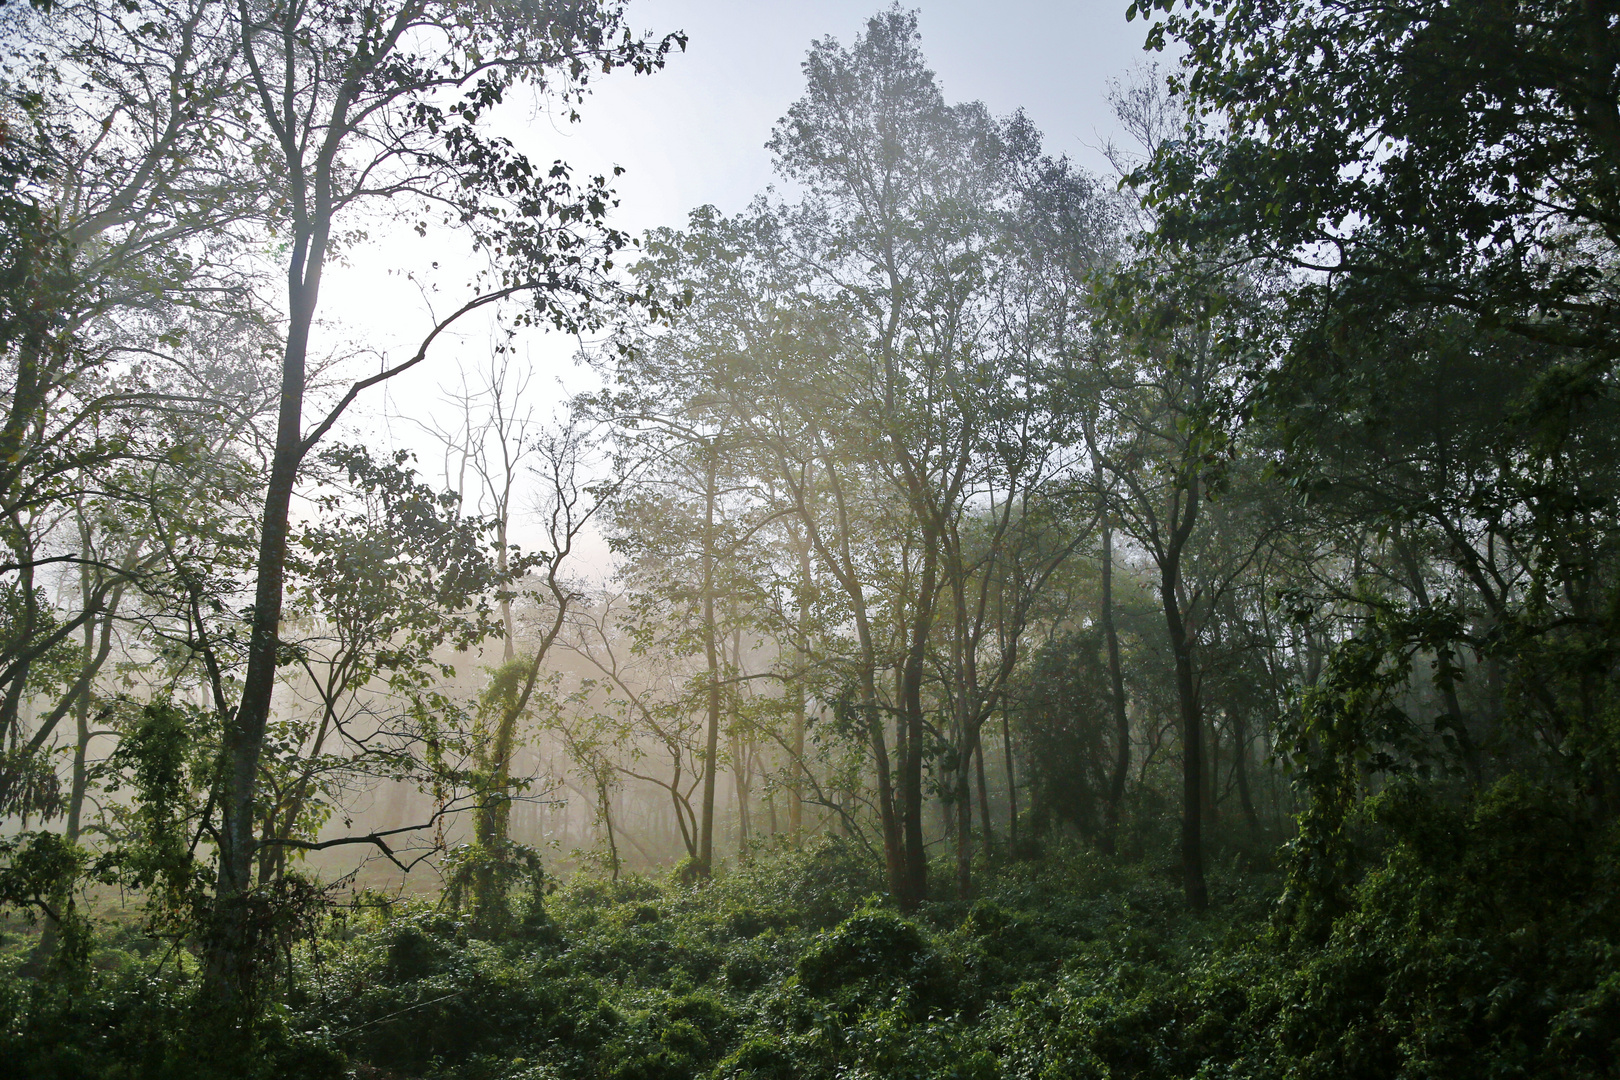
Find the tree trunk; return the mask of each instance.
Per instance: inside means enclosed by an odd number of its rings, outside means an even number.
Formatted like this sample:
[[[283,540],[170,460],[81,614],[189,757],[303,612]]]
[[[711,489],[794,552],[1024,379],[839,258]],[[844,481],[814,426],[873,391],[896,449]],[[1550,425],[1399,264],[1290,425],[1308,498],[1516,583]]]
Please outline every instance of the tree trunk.
[[[863,663],[860,675],[862,700],[861,707],[866,719],[869,742],[872,748],[878,791],[880,825],[883,835],[886,873],[890,889],[899,902],[906,895],[907,875],[900,819],[897,808],[886,737],[875,688],[875,672],[871,666]]]
[[[733,739],[734,765],[733,769],[734,783],[738,807],[738,848],[740,857],[746,857],[752,836],[752,824],[750,810],[751,780],[751,757],[743,739],[739,737]]]
[[[798,557],[802,590],[798,606],[797,676],[795,680],[791,738],[792,772],[789,801],[789,826],[795,847],[801,846],[803,838],[804,758],[807,703],[804,681],[810,661],[807,647],[810,628],[809,590],[811,585],[810,547],[794,530],[793,537]]]
[[[491,929],[505,922],[506,900],[498,864],[504,857],[508,841],[510,809],[510,764],[513,756],[517,724],[521,707],[503,706],[485,766],[488,772],[487,787],[481,794],[474,816],[474,836],[481,860],[474,873],[473,906],[475,921]]]
[[[972,820],[973,810],[972,773],[977,747],[977,728],[964,717],[961,724],[962,731],[955,769],[954,783],[956,794],[953,804],[956,839],[956,889],[959,900],[971,899],[973,889],[972,870]]]
[[[1212,834],[1218,823],[1219,767],[1221,733],[1214,716],[1204,717],[1208,741],[1203,753],[1205,763],[1202,800],[1204,831]]]
[[[702,590],[702,612],[707,680],[707,712],[699,848],[696,870],[700,876],[707,878],[712,874],[713,838],[718,747],[721,712],[720,666],[715,607],[715,542],[717,486],[717,464],[714,447],[708,447],[707,454]]]
[[[1249,744],[1246,720],[1239,714],[1232,718],[1233,729],[1233,775],[1238,792],[1242,811],[1251,834],[1258,834],[1260,830],[1260,820],[1252,798],[1248,768]]]
[[[609,785],[599,776],[597,782],[600,810],[609,849],[611,878],[616,883],[620,876],[620,862],[612,819]]]
[[[796,687],[791,738],[791,766],[792,783],[789,791],[788,814],[790,834],[795,847],[802,846],[803,833],[804,780],[803,773],[805,767],[803,761],[805,742],[806,704],[802,684]]]
[[[1010,721],[1005,706],[1002,710],[1002,725],[1003,743],[1008,786],[1009,812],[1009,847],[1015,858],[1018,846],[1018,806],[1017,802],[1013,743],[1010,736]]]
[[[515,626],[510,597],[503,596],[499,602],[499,612],[503,629],[503,662],[511,662],[515,657]],[[497,549],[497,569],[501,580],[506,582],[509,569],[508,525],[505,502],[503,502],[498,522]]]
[[[1203,726],[1192,657],[1192,645],[1179,603],[1179,557],[1167,560],[1161,572],[1161,599],[1174,655],[1183,744],[1183,814],[1181,845],[1184,891],[1187,905],[1197,912],[1207,908],[1208,898],[1203,866],[1202,831],[1203,794],[1205,785],[1202,739]]]
[[[750,733],[741,729],[737,722],[740,715],[740,689],[734,689],[731,710],[733,721],[733,774],[738,804],[739,856],[746,857],[753,835],[751,812],[752,781],[757,747]],[[740,681],[745,670],[741,644],[741,630],[733,628],[731,654],[732,670]],[[743,685],[739,680],[736,687]]]
[[[975,740],[975,766],[981,824],[981,830],[987,851],[993,846],[994,840],[987,785],[982,727],[979,727]]]
[[[254,972],[248,968],[251,930],[247,898],[255,853],[254,816],[259,764],[275,686],[291,499],[303,455],[302,411],[310,330],[317,303],[326,245],[325,229],[306,225],[297,229],[288,271],[289,321],[283,356],[278,422],[255,562],[256,588],[241,696],[234,715],[224,718],[220,802],[222,812],[216,892],[215,931],[209,937],[206,976],[213,989],[233,1001],[249,993]]]
[[[903,760],[900,786],[901,810],[905,849],[905,890],[898,898],[902,911],[913,911],[927,896],[927,857],[922,824],[922,750],[924,743],[923,707],[921,696],[937,573],[937,538],[926,529],[923,538],[923,564],[910,633],[909,651],[904,661],[902,673],[901,721],[904,725],[908,752]]]
[[[1115,760],[1109,788],[1101,846],[1104,854],[1113,855],[1117,848],[1117,837],[1130,763],[1130,732],[1112,593],[1113,563],[1111,522],[1105,516],[1102,534],[1100,620],[1104,634],[1109,671],[1111,704],[1115,731]]]

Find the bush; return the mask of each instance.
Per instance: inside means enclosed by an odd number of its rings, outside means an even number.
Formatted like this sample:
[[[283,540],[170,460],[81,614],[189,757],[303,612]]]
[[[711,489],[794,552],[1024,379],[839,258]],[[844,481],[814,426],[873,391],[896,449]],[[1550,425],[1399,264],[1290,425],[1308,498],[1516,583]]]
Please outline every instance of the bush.
[[[549,936],[477,937],[462,919],[417,903],[334,922],[317,948],[300,948],[293,989],[251,1032],[222,1032],[165,951],[114,927],[95,945],[85,993],[21,977],[15,955],[0,974],[0,1058],[20,1077],[324,1077],[407,1076],[429,1080],[827,1080],[858,1075],[923,1080],[1191,1076],[1357,1080],[1375,1077],[1603,1077],[1620,1055],[1620,852],[1614,831],[1571,794],[1508,780],[1471,800],[1401,785],[1364,804],[1353,824],[1360,877],[1342,883],[1343,906],[1317,938],[1276,917],[1280,878],[1230,865],[1211,867],[1212,912],[1189,916],[1173,878],[1056,841],[1041,860],[986,867],[975,904],[929,903],[906,919],[875,894],[877,868],[842,840],[768,851],[701,887],[645,877],[614,883],[577,879],[552,897]]]

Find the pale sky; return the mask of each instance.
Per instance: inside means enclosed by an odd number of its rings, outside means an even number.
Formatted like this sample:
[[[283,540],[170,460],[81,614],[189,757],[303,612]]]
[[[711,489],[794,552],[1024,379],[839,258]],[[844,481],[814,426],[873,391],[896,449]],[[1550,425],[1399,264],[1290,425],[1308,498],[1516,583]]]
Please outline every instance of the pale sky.
[[[819,0],[810,4],[773,0],[633,0],[628,11],[633,25],[657,32],[685,29],[689,46],[655,76],[604,79],[585,106],[583,123],[571,126],[538,117],[548,157],[561,156],[595,172],[613,163],[622,164],[620,222],[636,230],[682,223],[688,210],[709,202],[735,213],[772,181],[770,157],[764,146],[775,123],[803,93],[802,63],[812,41],[830,35],[849,46],[870,16],[883,9],[881,0]],[[1143,61],[1144,22],[1125,21],[1126,0],[1004,0],[999,5],[950,0],[922,0],[918,8],[923,52],[936,73],[948,102],[982,100],[998,116],[1022,107],[1047,138],[1048,151],[1068,155],[1093,172],[1107,169],[1096,149],[1114,127],[1106,99],[1107,83]]]

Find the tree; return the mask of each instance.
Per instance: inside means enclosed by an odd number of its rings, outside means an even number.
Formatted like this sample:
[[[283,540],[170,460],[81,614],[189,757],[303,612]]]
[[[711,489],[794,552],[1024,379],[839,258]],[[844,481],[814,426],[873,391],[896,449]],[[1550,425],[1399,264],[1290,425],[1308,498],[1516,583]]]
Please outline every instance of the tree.
[[[1241,422],[1251,385],[1243,362],[1263,323],[1264,291],[1215,267],[1195,263],[1167,266],[1138,263],[1114,273],[1113,318],[1124,334],[1112,344],[1099,343],[1093,359],[1108,431],[1086,430],[1091,452],[1110,483],[1102,491],[1109,512],[1144,550],[1157,572],[1159,598],[1174,659],[1180,716],[1183,775],[1181,855],[1187,904],[1200,911],[1208,904],[1203,868],[1204,832],[1210,799],[1202,666],[1196,656],[1213,607],[1256,558],[1280,523],[1260,512],[1267,504],[1244,488],[1257,482],[1258,466],[1247,458]]]
[[[136,21],[93,1],[8,10],[3,28],[9,61],[1,83],[9,103],[0,166],[0,223],[5,251],[0,304],[0,368],[7,391],[0,427],[0,533],[8,549],[0,574],[17,575],[18,620],[11,625],[0,673],[0,727],[16,737],[17,710],[35,662],[85,627],[112,617],[106,602],[132,582],[110,562],[92,568],[77,610],[48,618],[36,602],[39,569],[86,559],[66,521],[75,505],[115,497],[117,469],[195,452],[187,437],[213,410],[230,407],[233,385],[199,386],[197,377],[224,336],[250,342],[254,317],[250,274],[233,261],[237,228],[261,207],[246,158],[236,151],[238,85],[224,8],[202,2],[154,7]]]
[[[444,448],[443,470],[446,484],[480,513],[485,513],[497,523],[498,558],[504,562],[517,509],[515,505],[526,460],[535,455],[542,438],[529,394],[533,373],[512,370],[512,345],[497,345],[486,369],[480,369],[478,386],[469,385],[464,371],[462,389],[450,397],[460,413],[460,424],[455,430],[418,420]],[[510,598],[500,600],[505,661],[515,659],[515,629]]]
[[[654,785],[667,794],[681,843],[694,872],[701,874],[700,852],[702,795],[694,809],[694,794],[707,784],[707,672],[694,673],[689,666],[691,647],[658,647],[660,637],[671,628],[660,623],[668,611],[655,597],[606,596],[588,611],[579,611],[562,646],[586,662],[588,673],[568,700],[573,716],[558,723],[571,758],[596,780],[613,774]],[[612,836],[605,796],[600,796],[602,820]],[[661,752],[667,772],[648,763]]]
[[[998,286],[1013,295],[1017,255],[1003,244],[1005,219],[1018,197],[1017,176],[1038,160],[1038,137],[1021,117],[995,121],[980,104],[946,105],[918,50],[915,17],[896,10],[875,17],[848,51],[829,40],[817,44],[806,63],[807,95],[792,107],[771,142],[781,174],[805,188],[805,198],[786,216],[798,257],[837,297],[848,328],[837,357],[850,365],[835,401],[845,414],[823,428],[877,449],[875,472],[904,505],[915,564],[902,602],[905,642],[900,674],[898,801],[905,855],[905,904],[916,903],[927,891],[921,817],[923,760],[928,748],[925,691],[930,645],[937,627],[952,636],[956,670],[974,670],[982,623],[966,599],[976,560],[953,541],[971,506],[985,498],[1002,508],[1004,536],[1009,509],[1040,483],[1051,452],[1033,451],[1037,428],[1058,414],[1037,415],[1043,380],[1032,345],[1008,303],[996,308]],[[953,723],[960,774],[954,784],[966,815],[966,772],[993,687],[970,691],[958,681]],[[1016,659],[1015,633],[998,659],[1005,670]]]
[[[483,747],[485,773],[473,827],[480,861],[475,869],[474,907],[484,925],[499,927],[506,915],[505,883],[516,863],[530,861],[526,851],[515,851],[508,834],[512,784],[511,771],[519,721],[533,701],[548,657],[565,628],[571,607],[581,596],[566,567],[578,540],[614,492],[614,485],[588,486],[579,477],[580,462],[588,444],[585,435],[571,426],[539,435],[533,447],[543,463],[541,473],[545,487],[540,506],[549,550],[536,559],[544,568],[530,594],[541,614],[537,634],[527,644],[532,653],[503,667],[485,702],[494,719],[494,731]],[[519,556],[506,571],[520,573],[529,569],[528,562]],[[497,535],[505,535],[505,525],[497,524]]]
[[[525,398],[531,377],[510,370],[510,344],[499,346],[477,391],[465,388],[456,398],[461,414],[460,429],[428,428],[444,447],[446,475],[463,503],[487,510],[494,527],[496,567],[502,576],[544,565],[543,590],[529,596],[544,614],[532,655],[518,660],[512,590],[498,593],[504,664],[496,670],[479,703],[483,792],[474,816],[475,845],[464,864],[474,876],[470,893],[476,918],[487,929],[500,929],[507,915],[503,883],[516,867],[515,859],[529,860],[529,852],[516,850],[509,841],[511,766],[517,744],[519,719],[526,715],[549,653],[567,622],[569,609],[579,595],[561,569],[578,536],[602,506],[601,498],[612,486],[587,491],[578,480],[579,460],[588,440],[573,426],[555,431],[542,430]],[[550,553],[527,567],[511,563],[517,548],[510,542],[526,460],[538,457],[542,488],[540,509],[550,546]]]
[[[1036,648],[1008,701],[1028,758],[1031,791],[1030,824],[1039,831],[1061,822],[1089,837],[1106,838],[1115,823],[1103,819],[1110,801],[1111,781],[1107,773],[1110,728],[1113,720],[1109,669],[1101,636],[1092,630],[1060,632]]]
[[[647,619],[645,634],[670,633],[663,646],[676,652],[701,652],[704,659],[703,709],[706,714],[701,797],[695,865],[702,877],[712,873],[716,790],[724,706],[737,677],[735,667],[723,660],[728,614],[742,611],[739,594],[748,588],[743,563],[745,550],[769,514],[752,495],[753,478],[733,470],[739,428],[725,401],[708,394],[693,372],[670,362],[669,343],[654,343],[650,349],[624,356],[617,377],[626,389],[598,397],[590,406],[602,419],[618,423],[621,442],[619,475],[637,475],[613,509],[614,549],[630,558],[624,572],[629,583],[647,599],[648,614],[660,609],[663,616]]]
[[[815,663],[839,683],[828,697],[849,706],[849,729],[870,748],[875,784],[875,801],[891,888],[900,896],[908,890],[904,847],[884,718],[894,711],[879,689],[884,668],[892,666],[894,622],[880,619],[885,584],[905,577],[892,570],[903,558],[889,537],[899,536],[870,460],[869,446],[855,432],[838,428],[859,421],[846,407],[845,393],[856,371],[831,328],[838,317],[836,300],[822,304],[802,292],[807,278],[796,266],[779,216],[760,202],[737,219],[722,218],[710,207],[693,212],[686,232],[655,234],[637,273],[662,293],[691,298],[669,334],[655,339],[644,349],[645,360],[624,379],[628,384],[671,383],[731,422],[727,471],[748,478],[759,506],[748,509],[765,536],[774,521],[801,526],[802,559],[778,572],[801,598],[820,595],[829,612],[815,616],[816,623],[848,621],[855,640],[822,649]],[[812,672],[802,664],[789,679],[801,687]],[[829,578],[830,591],[813,581],[817,571]],[[753,563],[765,570],[771,559]]]
[[[304,459],[363,391],[420,364],[446,328],[468,314],[520,295],[535,299],[536,307],[520,317],[574,328],[595,317],[592,302],[609,285],[603,275],[624,238],[601,223],[611,201],[600,178],[577,190],[565,165],[539,170],[503,140],[487,135],[481,123],[514,85],[527,83],[577,102],[590,72],[627,66],[643,72],[659,66],[673,40],[652,46],[624,31],[620,7],[589,2],[466,10],[455,4],[317,3],[280,8],[241,4],[231,27],[245,75],[245,100],[262,160],[277,193],[272,221],[287,249],[285,307],[281,317],[281,400],[256,560],[252,625],[239,701],[226,725],[218,890],[222,924],[209,960],[210,977],[221,986],[245,984],[251,977],[244,954],[258,772],[274,690],[292,494]],[[313,328],[324,270],[346,226],[369,206],[399,212],[408,204],[425,230],[429,213],[467,230],[475,249],[500,253],[493,279],[433,325],[412,353],[351,384],[327,413],[307,427],[303,416]]]
[[[1151,33],[1188,45],[1187,96],[1203,118],[1225,130],[1217,142],[1194,126],[1141,172],[1161,209],[1164,244],[1220,246],[1287,274],[1282,317],[1257,415],[1271,428],[1283,475],[1342,524],[1375,531],[1379,541],[1345,551],[1357,566],[1380,566],[1390,587],[1339,591],[1348,628],[1298,747],[1306,763],[1329,725],[1361,732],[1320,761],[1334,802],[1356,789],[1355,754],[1374,755],[1395,769],[1448,742],[1494,741],[1494,768],[1516,771],[1538,757],[1612,812],[1619,756],[1599,717],[1612,699],[1616,639],[1602,616],[1614,599],[1612,485],[1615,264],[1620,204],[1612,5],[1583,3],[1302,5],[1286,6],[1258,1],[1166,11]],[[1385,685],[1377,655],[1397,671],[1428,654],[1441,705],[1431,723]],[[1473,664],[1482,684],[1471,710],[1460,691]]]
[[[1361,308],[1455,307],[1532,340],[1573,349],[1596,362],[1613,351],[1615,329],[1606,315],[1620,199],[1613,43],[1608,5],[1545,0],[1527,4],[1471,4],[1440,0],[1345,7],[1313,3],[1296,9],[1275,0],[1247,0],[1215,10],[1200,2],[1174,13],[1171,0],[1155,0],[1132,9],[1169,13],[1150,31],[1150,44],[1174,37],[1188,46],[1187,74],[1177,80],[1198,113],[1219,119],[1222,140],[1180,139],[1144,171],[1163,216],[1162,235],[1176,242],[1216,236],[1251,253],[1330,276],[1300,280],[1294,303],[1320,305],[1338,293]]]

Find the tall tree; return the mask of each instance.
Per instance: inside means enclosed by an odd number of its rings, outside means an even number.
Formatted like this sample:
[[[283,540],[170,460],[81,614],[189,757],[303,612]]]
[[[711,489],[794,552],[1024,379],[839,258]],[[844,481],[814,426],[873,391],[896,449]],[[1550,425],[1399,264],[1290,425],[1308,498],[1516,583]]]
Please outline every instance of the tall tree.
[[[82,499],[117,489],[104,475],[127,464],[188,453],[185,434],[208,407],[209,389],[192,376],[218,327],[253,315],[250,273],[235,261],[237,228],[262,205],[239,142],[239,85],[225,9],[203,2],[156,6],[137,21],[103,3],[87,2],[8,9],[0,29],[10,59],[0,87],[8,103],[0,165],[0,279],[0,379],[6,388],[0,423],[0,576],[16,576],[17,619],[10,624],[0,671],[0,728],[16,737],[17,709],[34,662],[102,615],[110,591],[126,589],[131,580],[107,564],[85,579],[78,609],[47,618],[40,606],[36,569],[83,558],[71,529],[48,529]]]
[[[847,376],[844,406],[849,412],[827,430],[867,440],[880,473],[905,505],[916,560],[902,614],[906,636],[899,674],[900,755],[897,790],[907,878],[900,899],[908,907],[926,896],[927,861],[922,828],[923,764],[929,741],[925,696],[929,647],[949,585],[944,549],[972,494],[980,425],[971,396],[987,376],[983,310],[997,211],[1010,195],[1009,164],[1030,150],[1028,130],[1019,120],[999,123],[979,104],[947,105],[920,53],[915,15],[893,10],[876,16],[848,50],[829,39],[815,44],[805,64],[806,95],[792,106],[770,143],[779,171],[806,191],[788,218],[799,257],[838,295],[851,322],[842,354],[859,366]]]
[[[466,315],[517,296],[536,304],[525,317],[575,327],[594,317],[591,302],[608,284],[600,275],[624,239],[602,223],[611,201],[600,178],[576,189],[565,165],[539,170],[506,141],[488,134],[484,120],[514,85],[527,84],[577,103],[590,72],[627,66],[643,71],[657,67],[672,41],[653,46],[626,33],[618,5],[563,0],[542,6],[467,8],[434,2],[310,3],[283,7],[241,4],[231,26],[245,74],[245,103],[275,190],[274,221],[288,252],[281,329],[281,402],[258,543],[251,633],[239,701],[225,726],[218,892],[221,924],[209,958],[210,977],[224,987],[250,983],[248,889],[255,844],[252,830],[259,766],[273,697],[292,497],[304,459],[362,392],[420,364],[445,330]],[[324,271],[335,248],[367,207],[403,211],[407,205],[425,221],[439,213],[468,232],[474,248],[501,253],[494,274],[433,325],[410,355],[391,359],[374,375],[357,380],[310,426],[303,419],[314,329]]]
[[[687,231],[655,233],[637,273],[661,294],[691,297],[670,331],[643,345],[625,383],[681,385],[686,396],[723,410],[733,423],[727,468],[752,479],[755,495],[765,502],[748,510],[766,531],[774,518],[798,528],[799,553],[784,573],[801,601],[815,593],[837,613],[816,618],[849,625],[854,640],[813,651],[801,640],[802,663],[789,680],[801,688],[812,673],[810,652],[823,678],[839,684],[826,695],[847,705],[848,730],[869,749],[884,858],[891,888],[898,897],[906,894],[907,870],[885,717],[895,710],[880,685],[882,669],[891,665],[894,646],[879,620],[890,563],[899,561],[867,443],[847,427],[857,421],[845,404],[851,379],[861,378],[836,334],[839,304],[808,298],[778,213],[760,203],[730,220],[707,207],[692,213]],[[798,622],[808,628],[810,608],[802,605]],[[803,749],[796,739],[791,752],[802,767]],[[817,801],[834,806],[818,788]],[[801,787],[814,778],[800,772]]]
[[[1620,120],[1613,4],[1553,0],[1524,3],[1283,4],[1260,0],[1215,6],[1155,1],[1135,8],[1162,14],[1150,32],[1158,42],[1176,38],[1189,50],[1183,87],[1202,120],[1142,169],[1161,211],[1160,238],[1168,247],[1224,248],[1286,273],[1284,320],[1257,415],[1273,427],[1282,474],[1345,522],[1400,544],[1346,544],[1346,558],[1385,567],[1395,589],[1340,590],[1337,610],[1349,618],[1337,661],[1328,656],[1311,731],[1296,733],[1301,760],[1321,762],[1322,829],[1305,828],[1325,843],[1357,783],[1356,754],[1399,764],[1418,747],[1486,735],[1503,719],[1523,734],[1498,741],[1495,768],[1518,769],[1528,746],[1548,747],[1551,767],[1613,813],[1620,755],[1599,718],[1613,699],[1617,642],[1607,615],[1614,608],[1613,381],[1616,347],[1614,266],[1620,241]],[[1444,705],[1432,719],[1367,704],[1388,700],[1376,677],[1430,654]],[[1484,686],[1474,718],[1447,715],[1464,709],[1465,660],[1478,665]]]

